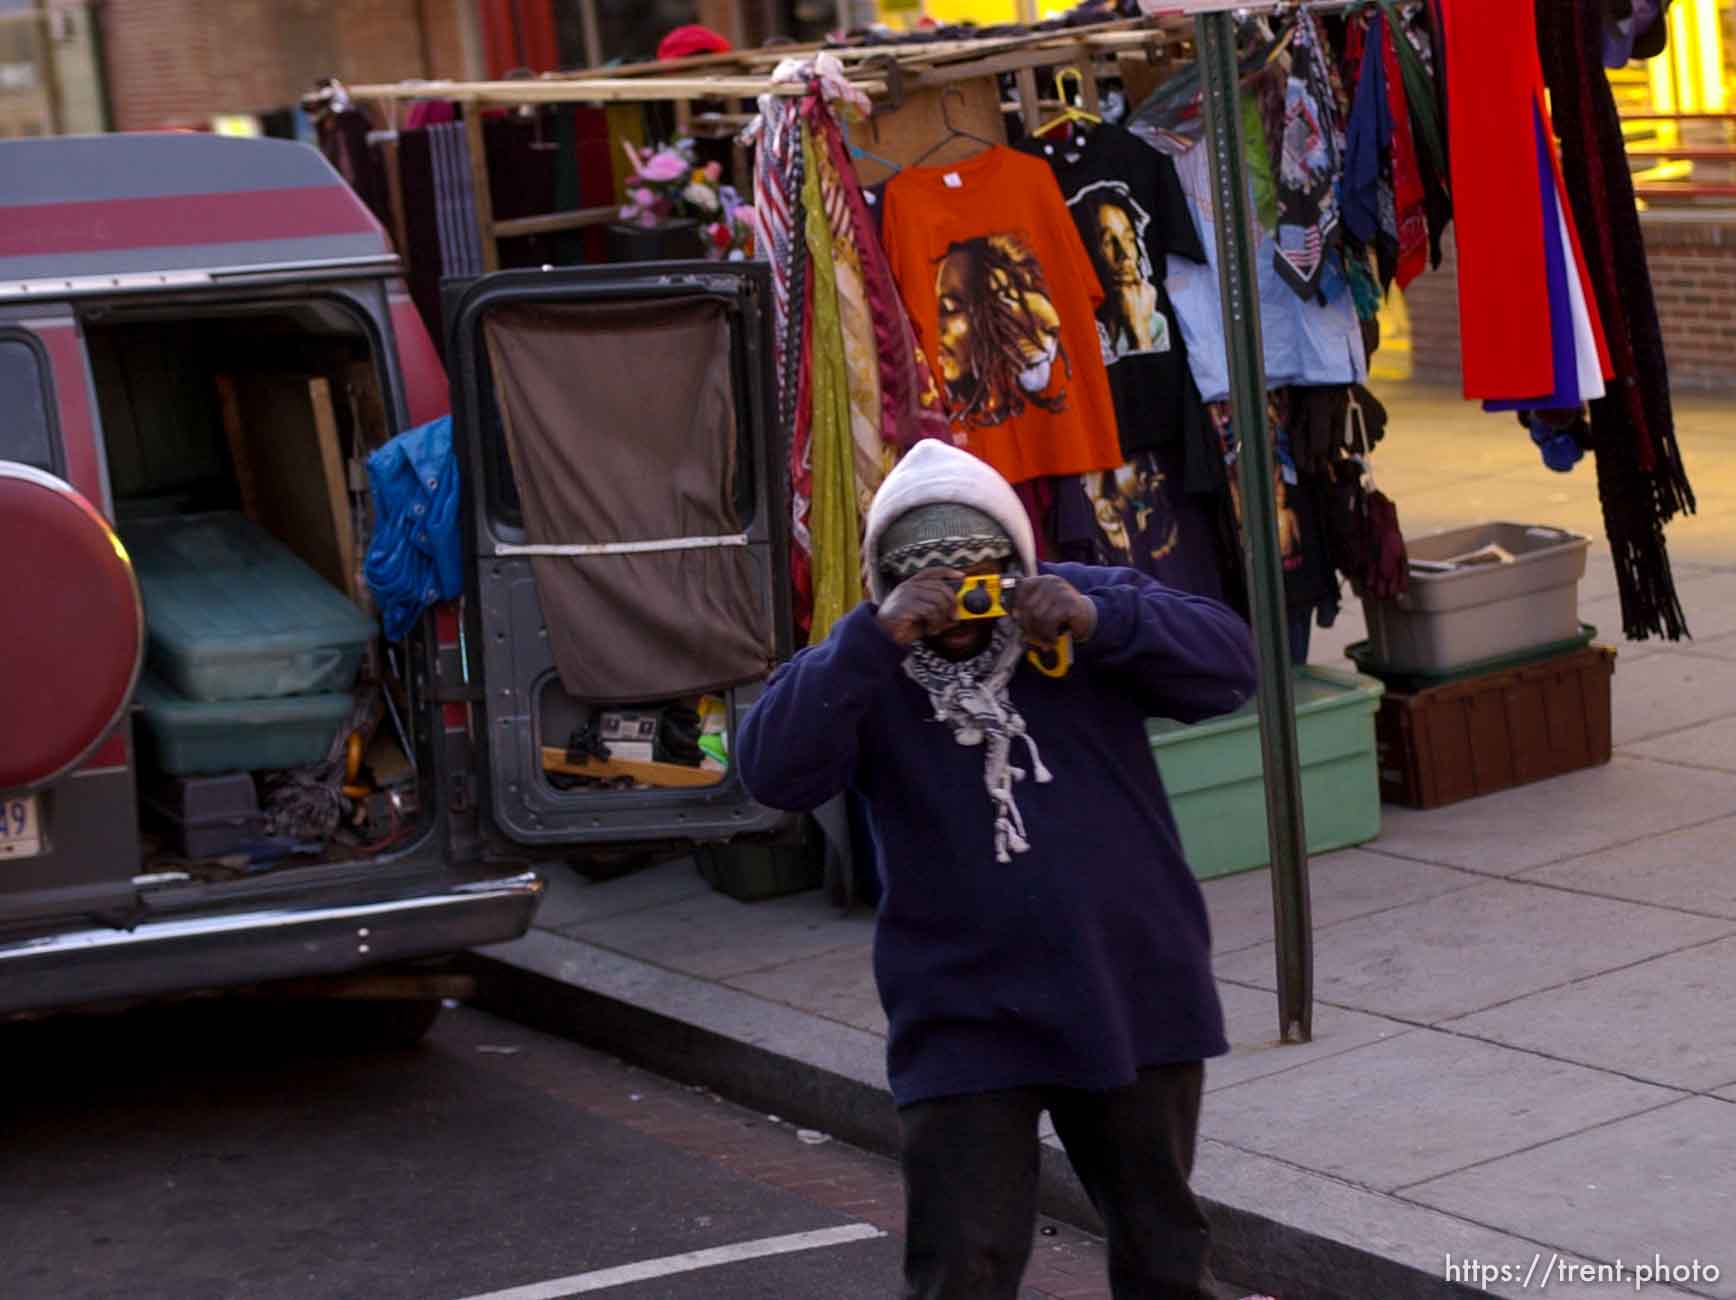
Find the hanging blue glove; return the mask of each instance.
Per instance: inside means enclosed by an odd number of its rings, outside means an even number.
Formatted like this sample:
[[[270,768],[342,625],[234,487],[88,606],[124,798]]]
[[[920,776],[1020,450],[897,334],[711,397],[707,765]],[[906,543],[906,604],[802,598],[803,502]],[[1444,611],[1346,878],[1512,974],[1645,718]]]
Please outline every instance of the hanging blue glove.
[[[1535,413],[1528,413],[1524,419],[1533,443],[1537,446],[1546,467],[1558,473],[1569,473],[1583,458],[1586,450],[1574,431],[1579,422],[1564,428],[1551,427]]]

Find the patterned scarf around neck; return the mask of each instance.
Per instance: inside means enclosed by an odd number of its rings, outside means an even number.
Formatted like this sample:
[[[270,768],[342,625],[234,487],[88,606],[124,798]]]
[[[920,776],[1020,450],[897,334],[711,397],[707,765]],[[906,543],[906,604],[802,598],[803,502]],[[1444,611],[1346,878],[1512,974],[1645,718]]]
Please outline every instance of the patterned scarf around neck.
[[[936,720],[949,726],[957,743],[967,746],[986,745],[984,783],[995,809],[995,849],[998,862],[1010,863],[1012,854],[1029,850],[1026,829],[1012,790],[1015,782],[1026,778],[1027,772],[1011,763],[1012,742],[1022,738],[1028,750],[1036,782],[1048,784],[1052,779],[1021,716],[1010,700],[1009,684],[1024,654],[1024,644],[1012,619],[997,619],[991,642],[981,654],[963,662],[945,659],[920,642],[905,662],[905,672],[931,696]]]

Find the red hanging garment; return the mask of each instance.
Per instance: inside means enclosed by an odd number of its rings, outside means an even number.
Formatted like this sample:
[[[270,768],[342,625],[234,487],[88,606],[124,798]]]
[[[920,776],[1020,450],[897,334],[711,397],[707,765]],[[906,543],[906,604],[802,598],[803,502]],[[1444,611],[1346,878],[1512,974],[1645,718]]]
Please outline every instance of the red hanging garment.
[[[1571,210],[1559,149],[1550,150],[1553,178],[1560,198],[1571,247],[1571,257],[1580,282],[1597,346],[1598,363],[1603,377],[1607,382],[1616,378],[1612,355],[1597,296],[1578,226]],[[1546,114],[1543,119],[1546,123],[1549,119]]]
[[[1399,247],[1396,283],[1402,291],[1428,267],[1429,244],[1426,198],[1413,131],[1411,113],[1394,41],[1407,39],[1402,32],[1395,31],[1391,22],[1380,23],[1388,104],[1394,125],[1391,160]]]
[[[1554,386],[1553,340],[1545,246],[1533,233],[1543,229],[1543,202],[1538,173],[1534,123],[1544,101],[1533,8],[1506,0],[1444,0],[1450,167],[1455,205],[1464,396],[1474,399],[1504,399],[1551,392]]]

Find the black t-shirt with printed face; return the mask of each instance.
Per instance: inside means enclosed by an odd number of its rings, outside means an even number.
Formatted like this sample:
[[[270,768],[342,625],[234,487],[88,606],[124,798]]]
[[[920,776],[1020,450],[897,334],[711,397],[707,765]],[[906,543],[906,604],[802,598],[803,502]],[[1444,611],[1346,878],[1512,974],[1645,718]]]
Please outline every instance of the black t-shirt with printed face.
[[[1183,341],[1165,285],[1167,256],[1174,255],[1203,264],[1206,259],[1172,161],[1121,128],[1107,123],[1088,127],[1070,126],[1045,136],[1028,137],[1017,147],[1050,162],[1106,294],[1098,313],[1097,331],[1112,390],[1124,454],[1176,444],[1183,435],[1185,403],[1194,400]]]

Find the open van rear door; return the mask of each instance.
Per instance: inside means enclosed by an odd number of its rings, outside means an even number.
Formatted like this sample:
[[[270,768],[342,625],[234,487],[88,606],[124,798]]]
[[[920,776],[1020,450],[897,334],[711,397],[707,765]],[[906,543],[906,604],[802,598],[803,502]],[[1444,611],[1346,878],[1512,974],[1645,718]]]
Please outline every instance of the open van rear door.
[[[456,432],[464,453],[470,579],[465,650],[482,728],[483,808],[498,832],[521,846],[603,845],[668,840],[712,841],[783,828],[790,819],[754,803],[722,752],[772,664],[791,653],[784,441],[774,413],[770,283],[763,264],[671,262],[494,274],[448,295],[446,310]],[[693,751],[695,715],[704,719],[705,755]]]

